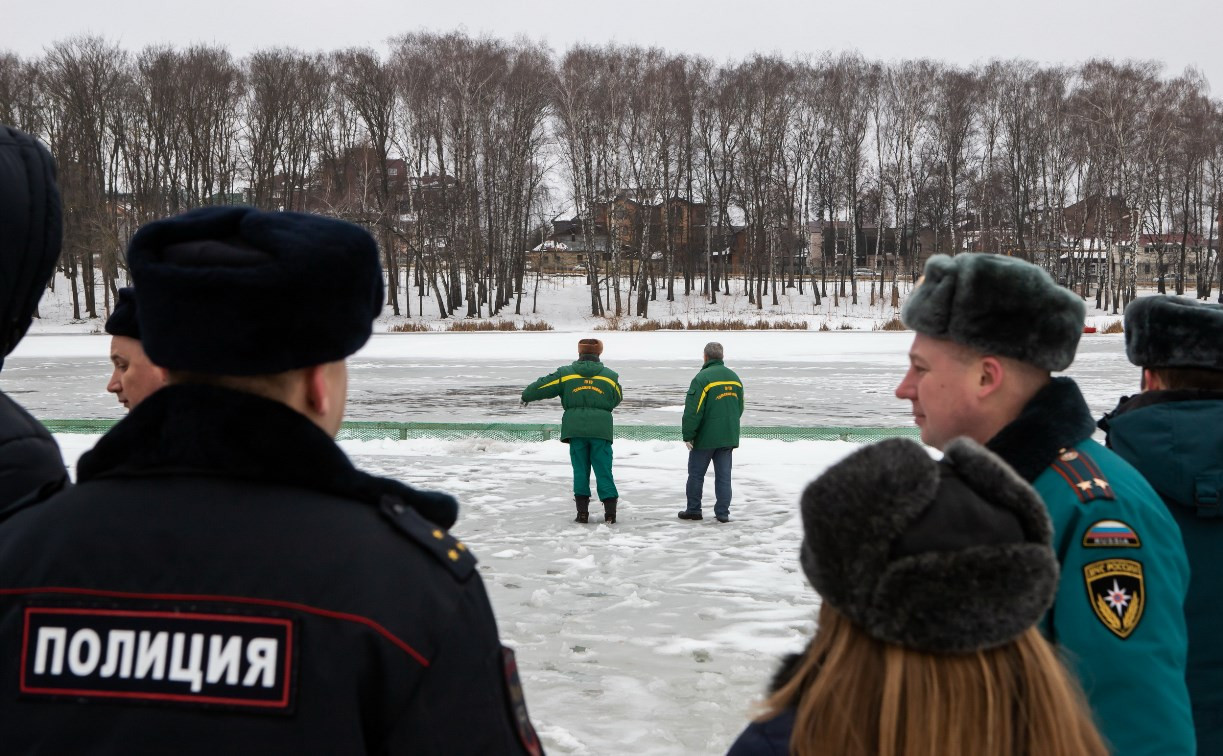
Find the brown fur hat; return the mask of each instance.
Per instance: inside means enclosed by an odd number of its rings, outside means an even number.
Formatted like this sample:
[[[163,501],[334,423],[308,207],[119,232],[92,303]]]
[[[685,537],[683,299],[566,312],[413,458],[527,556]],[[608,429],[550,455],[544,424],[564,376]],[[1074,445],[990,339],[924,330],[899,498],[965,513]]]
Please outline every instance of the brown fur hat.
[[[584,355],[588,354],[597,356],[602,354],[603,350],[603,344],[600,340],[591,338],[584,338],[579,341],[578,348],[579,355]]]

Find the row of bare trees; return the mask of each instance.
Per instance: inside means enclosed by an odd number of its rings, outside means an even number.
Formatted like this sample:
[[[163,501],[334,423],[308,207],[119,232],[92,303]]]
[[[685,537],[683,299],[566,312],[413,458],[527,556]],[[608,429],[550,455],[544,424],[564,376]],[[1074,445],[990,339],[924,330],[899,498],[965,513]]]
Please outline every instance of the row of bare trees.
[[[1100,306],[1117,308],[1136,292],[1141,236],[1159,235],[1159,267],[1183,294],[1186,279],[1196,278],[1196,295],[1209,297],[1218,274],[1216,227],[1223,187],[1223,107],[1195,71],[1167,78],[1156,63],[1095,60],[1076,67],[1041,67],[1025,61],[995,62],[967,69],[927,60],[884,64],[849,55],[786,59],[765,56],[719,65],[703,58],[627,46],[578,46],[559,56],[531,42],[420,33],[394,38],[385,54],[363,48],[322,54],[275,47],[236,61],[223,47],[149,47],[135,54],[98,37],[68,38],[31,60],[0,52],[0,120],[44,137],[59,162],[66,210],[66,241],[62,267],[72,285],[75,316],[104,312],[123,274],[122,248],[138,224],[194,206],[239,202],[269,208],[325,212],[369,226],[383,249],[392,311],[408,316],[434,306],[441,316],[521,312],[528,249],[543,240],[550,218],[571,199],[581,220],[593,314],[647,314],[650,300],[697,292],[713,299],[732,290],[724,251],[735,249],[740,289],[760,308],[794,286],[855,301],[854,268],[869,258],[895,286],[931,252],[986,251],[1018,255],[1042,264]],[[617,196],[650,206],[674,198],[706,208],[678,245],[674,213],[645,214],[630,246],[616,236],[614,217],[596,228],[597,212]]]

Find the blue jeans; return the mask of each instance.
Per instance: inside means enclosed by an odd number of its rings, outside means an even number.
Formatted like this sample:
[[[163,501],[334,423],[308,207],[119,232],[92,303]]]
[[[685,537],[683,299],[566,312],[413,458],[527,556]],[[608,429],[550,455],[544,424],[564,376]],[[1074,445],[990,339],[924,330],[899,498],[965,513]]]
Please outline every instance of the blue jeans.
[[[724,447],[715,449],[694,449],[689,451],[687,486],[686,484],[687,511],[691,513],[700,513],[704,479],[711,461],[714,467],[715,487],[715,516],[728,517],[732,494],[731,487],[732,448]]]

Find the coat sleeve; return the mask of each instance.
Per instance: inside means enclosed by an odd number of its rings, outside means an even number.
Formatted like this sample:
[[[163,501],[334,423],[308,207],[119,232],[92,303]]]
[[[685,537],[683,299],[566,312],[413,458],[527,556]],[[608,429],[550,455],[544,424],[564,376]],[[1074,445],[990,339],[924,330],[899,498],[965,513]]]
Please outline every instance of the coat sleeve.
[[[561,381],[563,370],[558,370],[531,383],[524,389],[521,395],[521,401],[527,403],[559,396],[562,390]]]
[[[5,510],[30,495],[45,489],[57,488],[66,483],[68,478],[59,449],[54,440],[49,436],[33,436],[14,439],[0,445],[0,517],[4,516]]]
[[[1149,506],[1147,516],[1122,502],[1094,501],[1084,505],[1063,502],[1060,508],[1066,516],[1058,528],[1057,548],[1062,570],[1056,598],[1043,626],[1079,679],[1101,730],[1120,756],[1188,755],[1194,753],[1194,735],[1185,677],[1188,638],[1182,606],[1188,583],[1188,565],[1176,524]],[[1114,526],[1119,522],[1133,528],[1141,545],[1121,547],[1100,546],[1090,531],[1102,525]],[[1073,492],[1064,484],[1048,496],[1074,496]]]
[[[430,661],[425,682],[413,697],[419,704],[398,721],[387,751],[394,754],[429,753],[462,755],[497,754],[536,756],[543,753],[537,735],[527,715],[526,704],[514,665],[509,664],[499,639],[491,606],[480,577],[476,575],[466,584],[449,626],[440,629],[438,646]]]
[[[698,374],[692,381],[685,398],[685,407],[682,419],[682,439],[686,442],[693,441],[700,426],[702,417],[703,407],[698,410],[703,384]]]

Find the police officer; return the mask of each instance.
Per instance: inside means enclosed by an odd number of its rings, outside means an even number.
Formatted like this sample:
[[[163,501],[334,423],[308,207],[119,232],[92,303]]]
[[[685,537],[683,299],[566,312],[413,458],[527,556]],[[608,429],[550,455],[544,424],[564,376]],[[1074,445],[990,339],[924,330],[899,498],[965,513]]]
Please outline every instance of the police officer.
[[[1113,752],[1121,756],[1194,753],[1194,734],[1185,680],[1187,638],[1183,606],[1190,574],[1180,531],[1156,494],[1131,465],[1091,439],[1096,424],[1075,382],[1050,375],[1071,365],[1082,330],[1085,309],[1080,297],[1057,285],[1044,270],[1018,259],[988,254],[934,255],[902,310],[902,322],[917,332],[909,354],[911,364],[895,395],[910,402],[923,442],[939,448],[961,435],[984,443],[1034,486],[1049,509],[1062,574],[1055,602],[1041,624],[1047,637],[1065,649]]]
[[[115,306],[105,325],[106,332],[111,335],[110,354],[113,370],[106,388],[108,392],[115,394],[117,399],[129,411],[165,383],[165,371],[151,362],[145,353],[141,343],[135,289],[129,286],[119,289]]]
[[[745,408],[744,389],[738,375],[724,365],[724,348],[719,342],[710,342],[703,348],[703,367],[693,379],[687,392],[681,426],[682,436],[689,451],[685,509],[677,514],[681,520],[703,520],[701,504],[704,478],[711,462],[714,466],[715,482],[715,518],[722,523],[729,522],[729,509],[732,495],[731,482],[732,455],[740,440],[740,418]]]
[[[0,124],[0,366],[29,328],[40,297],[55,269],[60,252],[62,233],[60,196],[55,181],[55,165],[48,151],[32,136]],[[46,429],[18,404],[0,390],[0,522],[11,513],[13,507],[33,494],[54,490],[67,483],[67,475],[58,446]]]
[[[618,494],[612,473],[613,409],[622,401],[622,390],[616,373],[601,363],[603,344],[599,339],[583,338],[578,343],[578,360],[534,381],[523,390],[521,400],[524,406],[531,402],[559,396],[564,409],[561,428],[561,441],[569,444],[574,483],[574,495],[577,512],[575,522],[586,523],[589,517],[590,479],[592,466],[596,477],[598,495],[604,506],[606,524],[612,524],[616,521]]]
[[[1100,421],[1110,447],[1145,476],[1180,526],[1189,560],[1191,576],[1185,610],[1190,642],[1187,675],[1199,754],[1223,754],[1223,611],[1217,603],[1223,592],[1223,574],[1218,567],[1218,551],[1223,542],[1223,408],[1223,306],[1178,297],[1157,295],[1131,301],[1123,317],[1128,360],[1141,368],[1142,394],[1122,399],[1117,408]]]
[[[423,492],[357,471],[332,439],[344,414],[348,357],[366,342],[383,301],[382,275],[373,238],[355,225],[316,216],[231,207],[201,209],[144,226],[129,243],[128,263],[140,294],[139,325],[149,358],[168,371],[169,384],[133,409],[78,463],[79,486],[14,515],[0,530],[0,717],[5,753],[395,753],[438,754],[539,753],[510,652],[500,645],[492,611],[471,551],[448,532],[458,507],[448,495]]]

